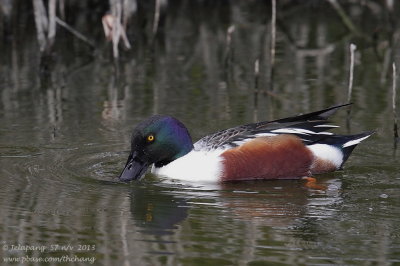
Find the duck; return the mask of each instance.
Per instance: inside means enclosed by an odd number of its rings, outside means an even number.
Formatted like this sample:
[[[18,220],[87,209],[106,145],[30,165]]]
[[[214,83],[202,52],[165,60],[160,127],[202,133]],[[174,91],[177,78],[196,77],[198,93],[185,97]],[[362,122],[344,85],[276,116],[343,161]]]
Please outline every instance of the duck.
[[[132,132],[130,152],[124,168],[118,179],[124,182],[142,179],[150,167],[153,174],[175,179],[197,182],[225,182],[251,180],[298,179],[311,177],[315,175],[340,170],[358,144],[372,135],[374,131],[351,135],[339,135],[328,131],[338,127],[327,120],[337,110],[351,104],[342,104],[321,110],[280,119],[247,124],[225,129],[203,137],[194,143],[188,130],[182,122],[172,116],[164,115],[154,115],[139,123]]]

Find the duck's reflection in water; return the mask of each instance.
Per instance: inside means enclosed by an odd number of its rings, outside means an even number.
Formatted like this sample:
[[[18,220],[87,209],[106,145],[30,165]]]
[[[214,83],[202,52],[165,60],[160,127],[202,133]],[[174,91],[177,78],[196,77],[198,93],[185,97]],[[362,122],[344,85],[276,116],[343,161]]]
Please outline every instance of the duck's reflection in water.
[[[290,181],[286,180],[265,182],[259,181],[246,184],[222,184],[223,190],[221,193],[222,204],[234,214],[238,219],[262,221],[263,226],[286,227],[293,225],[296,219],[308,216],[312,216],[329,217],[332,213],[331,209],[323,207],[340,201],[339,193],[340,193],[341,182],[338,179],[326,178],[319,181],[320,185],[326,189],[318,190],[311,189],[305,186],[303,181]]]
[[[131,202],[130,209],[136,225],[143,229],[145,233],[160,235],[165,234],[172,234],[174,229],[177,229],[177,225],[186,219],[188,215],[189,204],[185,198],[174,195],[173,191],[167,191],[164,187],[156,185],[146,186],[138,185],[140,186],[133,186],[131,192]]]
[[[255,220],[264,226],[279,227],[287,227],[293,225],[296,219],[306,217],[329,217],[333,210],[329,206],[340,202],[340,190],[341,184],[340,180],[330,177],[320,179],[319,184],[327,188],[323,190],[314,190],[304,186],[304,181],[292,181],[288,180],[274,181],[259,181],[217,184],[191,184],[166,181],[144,185],[131,186],[131,213],[136,225],[149,234],[171,234],[190,216],[191,210],[203,208],[212,215],[226,217],[226,213],[238,220],[247,221]],[[208,217],[211,219],[219,217]]]

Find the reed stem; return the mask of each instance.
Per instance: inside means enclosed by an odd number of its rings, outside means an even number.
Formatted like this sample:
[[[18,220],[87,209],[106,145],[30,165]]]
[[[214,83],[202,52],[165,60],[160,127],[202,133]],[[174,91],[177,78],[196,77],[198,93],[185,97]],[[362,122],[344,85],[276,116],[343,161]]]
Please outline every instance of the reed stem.
[[[37,37],[39,44],[40,50],[42,53],[46,49],[47,43],[46,35],[45,34],[48,29],[48,19],[43,1],[41,0],[33,0],[33,4],[35,23],[36,25]]]
[[[270,53],[271,51],[270,58],[270,89],[272,92],[273,88],[274,66],[275,62],[275,56],[276,36],[276,0],[272,0],[272,8],[271,27],[271,46]]]
[[[54,42],[56,34],[56,10],[57,0],[50,0],[48,3],[48,15],[49,23],[47,35],[48,43],[49,48]]]
[[[350,44],[350,63],[349,76],[348,93],[347,102],[350,103],[351,101],[353,87],[354,71],[354,55],[356,48],[357,48],[355,44]]]
[[[156,35],[158,28],[159,21],[160,17],[161,1],[159,0],[155,0],[155,9],[153,25],[153,35]]]
[[[333,7],[336,11],[348,29],[353,33],[357,35],[360,35],[360,33],[357,29],[355,25],[354,25],[349,17],[343,9],[337,0],[327,0]]]
[[[399,138],[398,129],[397,111],[396,108],[396,89],[397,91],[396,85],[397,81],[396,76],[396,65],[394,62],[392,65],[393,76],[392,87],[392,105],[393,117],[394,121],[393,130],[395,141]]]
[[[87,44],[93,48],[95,48],[95,46],[94,42],[90,40],[82,34],[73,28],[64,21],[61,19],[57,17],[55,17],[55,20],[57,24],[64,28],[76,37]]]
[[[254,115],[253,120],[256,121],[258,120],[258,93],[259,87],[258,89],[259,83],[259,59],[256,59],[255,63],[254,64]]]

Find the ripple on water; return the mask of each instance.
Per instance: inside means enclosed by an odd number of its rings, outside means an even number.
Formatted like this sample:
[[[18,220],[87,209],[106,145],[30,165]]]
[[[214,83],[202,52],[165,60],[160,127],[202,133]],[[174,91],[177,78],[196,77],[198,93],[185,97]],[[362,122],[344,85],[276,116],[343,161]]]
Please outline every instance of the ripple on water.
[[[63,170],[79,180],[84,182],[99,181],[109,181],[114,182],[119,180],[117,178],[124,165],[121,163],[126,161],[127,155],[125,152],[115,151],[117,146],[118,145],[100,145],[86,144],[79,148],[70,152],[63,162]]]
[[[52,143],[42,146],[0,146],[0,155],[3,174],[1,178],[8,179],[7,182],[18,183],[23,187],[35,183],[41,184],[50,188],[58,183],[61,186],[83,184],[81,183],[94,184],[100,181],[108,181],[115,182],[118,175],[123,166],[121,162],[126,161],[126,154],[115,150],[117,145],[113,144],[93,145],[94,144],[79,145],[81,146],[62,143]]]
[[[32,146],[0,146],[0,158],[26,158],[38,156],[42,154],[39,148]]]

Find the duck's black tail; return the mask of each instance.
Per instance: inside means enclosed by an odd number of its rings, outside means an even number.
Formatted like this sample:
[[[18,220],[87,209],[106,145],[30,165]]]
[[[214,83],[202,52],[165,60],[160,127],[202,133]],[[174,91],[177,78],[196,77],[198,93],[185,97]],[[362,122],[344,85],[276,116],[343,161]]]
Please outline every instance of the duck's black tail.
[[[374,131],[368,131],[370,132],[365,132],[360,134],[350,135],[336,135],[330,136],[322,140],[320,143],[332,145],[338,148],[342,151],[343,155],[343,159],[341,167],[343,166],[343,165],[349,157],[351,153],[358,144],[362,141],[366,139],[376,132]]]

